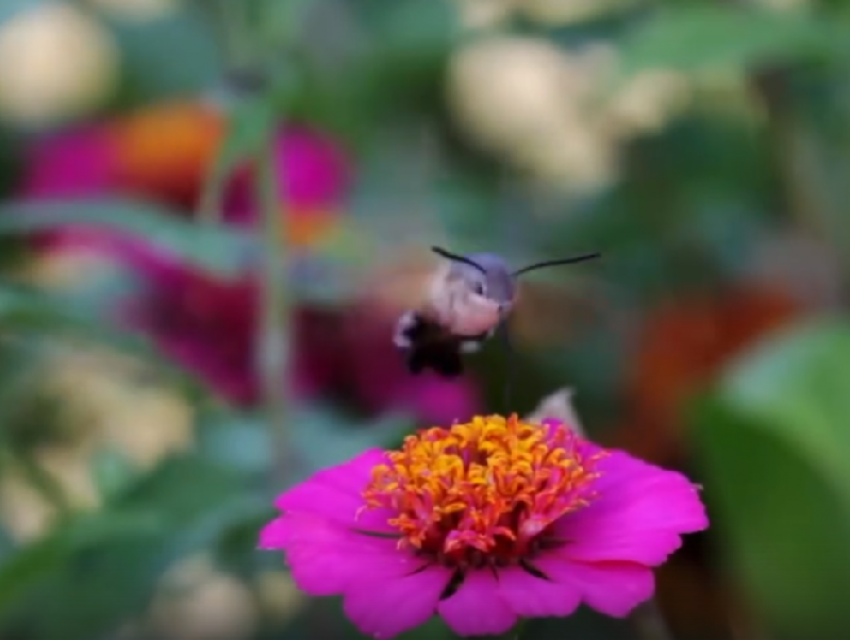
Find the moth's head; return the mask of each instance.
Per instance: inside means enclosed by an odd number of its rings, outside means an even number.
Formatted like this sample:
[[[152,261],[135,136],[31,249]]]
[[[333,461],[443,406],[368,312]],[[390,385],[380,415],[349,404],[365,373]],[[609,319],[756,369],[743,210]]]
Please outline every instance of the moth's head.
[[[468,287],[470,292],[498,304],[502,310],[507,311],[513,302],[516,294],[515,282],[509,266],[504,259],[497,255],[489,253],[476,253],[465,256],[457,255],[435,247],[434,251],[450,261],[450,275],[463,281]]]
[[[576,257],[540,262],[513,271],[502,257],[491,253],[474,253],[467,256],[458,255],[437,247],[432,247],[433,252],[451,261],[450,273],[466,282],[473,293],[498,304],[503,313],[508,312],[515,300],[517,292],[516,281],[518,276],[538,269],[581,262],[599,257],[599,253],[584,254]]]
[[[467,256],[468,259],[481,267],[481,271],[467,267],[476,273],[471,276],[475,287],[474,292],[505,307],[512,304],[516,295],[516,283],[509,266],[504,259],[497,255],[489,253],[475,253]]]

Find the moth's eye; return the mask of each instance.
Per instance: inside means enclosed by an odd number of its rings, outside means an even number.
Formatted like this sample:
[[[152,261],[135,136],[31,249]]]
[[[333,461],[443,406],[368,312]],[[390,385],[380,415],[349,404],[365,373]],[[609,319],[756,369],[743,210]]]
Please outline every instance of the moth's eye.
[[[478,295],[484,295],[485,291],[485,286],[481,283],[476,283],[474,286],[474,292]]]

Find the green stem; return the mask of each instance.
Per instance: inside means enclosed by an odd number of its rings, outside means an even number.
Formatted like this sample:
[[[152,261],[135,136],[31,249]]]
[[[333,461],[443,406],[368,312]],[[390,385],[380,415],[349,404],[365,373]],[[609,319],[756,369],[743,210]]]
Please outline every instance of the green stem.
[[[225,83],[229,83],[233,70],[244,70],[254,57],[250,25],[245,9],[245,0],[217,0],[214,9],[215,13],[214,20],[217,24],[223,58]],[[226,155],[226,144],[220,144],[202,189],[198,204],[198,217],[203,225],[213,225],[220,224],[223,214],[222,208],[223,193],[231,168]],[[226,140],[231,126],[229,114],[225,119],[225,132],[221,139]],[[225,90],[232,91],[231,87],[225,85]],[[229,104],[226,108],[231,111]]]
[[[225,153],[225,145],[221,144],[218,149],[212,166],[202,189],[198,207],[198,216],[202,224],[213,226],[220,224],[223,216],[223,194],[229,172],[229,164],[226,160]],[[230,127],[228,118],[226,128]]]
[[[226,63],[232,67],[240,68],[249,63],[253,56],[252,36],[245,9],[245,0],[218,0],[219,18],[225,53]]]
[[[284,219],[285,215],[284,203],[278,192],[277,175],[278,171],[274,136],[269,136],[268,142],[263,145],[257,168],[257,191],[262,210],[262,229],[264,244],[264,267],[262,279],[262,310],[257,357],[262,380],[265,404],[270,428],[274,437],[276,465],[275,473],[288,473],[292,469],[287,469],[290,455],[285,421],[286,411],[287,367],[289,324],[289,301],[286,294],[287,284],[284,271],[281,267],[283,248],[286,244]]]

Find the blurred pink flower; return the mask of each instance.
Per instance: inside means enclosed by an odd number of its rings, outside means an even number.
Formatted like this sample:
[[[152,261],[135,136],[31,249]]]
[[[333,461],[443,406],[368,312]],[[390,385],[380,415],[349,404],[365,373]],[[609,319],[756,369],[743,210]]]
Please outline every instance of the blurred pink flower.
[[[226,113],[211,104],[189,101],[160,104],[113,120],[49,136],[35,142],[29,152],[18,197],[28,201],[119,196],[142,198],[166,205],[190,215],[196,206],[204,179],[223,139]],[[288,237],[297,246],[309,245],[329,230],[341,214],[340,205],[349,188],[351,173],[347,158],[337,142],[322,132],[300,124],[290,124],[280,133],[277,154],[281,191],[284,196]],[[250,162],[237,169],[225,189],[223,214],[226,220],[239,224],[253,222],[257,209]],[[100,242],[112,243],[103,232],[71,226],[42,237],[47,246],[65,246],[76,251],[91,244],[96,251]]]
[[[292,125],[285,130],[276,153],[277,166],[281,169],[277,176],[288,205],[301,217],[320,215],[335,210],[350,187],[350,167],[347,159],[335,141],[319,132],[299,125]],[[258,208],[255,200],[250,167],[238,172],[228,192],[227,207],[232,220],[252,219]]]
[[[441,423],[466,418],[479,407],[477,391],[470,378],[448,381],[429,375],[410,377],[391,341],[391,322],[353,307],[339,309],[304,306],[295,311],[292,341],[293,351],[290,374],[293,394],[304,399],[335,400],[372,415],[394,410],[409,412],[421,423]],[[245,406],[259,401],[260,385],[254,364],[255,352],[254,334],[259,314],[259,292],[254,279],[248,277],[235,281],[223,281],[186,268],[162,255],[128,246],[123,256],[142,277],[143,291],[131,298],[122,315],[128,323],[152,337],[163,353],[203,378],[214,389],[232,402]]]
[[[259,303],[257,286],[250,275],[235,281],[220,280],[189,268],[150,245],[118,233],[72,225],[48,236],[46,247],[51,252],[95,253],[121,263],[138,276],[142,288],[120,308],[121,320],[150,336],[166,355],[203,378],[216,391],[238,405],[249,406],[258,401],[259,385],[254,365],[254,339]],[[177,207],[194,205],[205,173],[223,134],[222,113],[208,104],[180,102],[158,106],[106,123],[45,139],[33,147],[21,195],[28,200],[123,195],[147,198]],[[356,408],[372,414],[395,409],[412,412],[418,420],[441,422],[469,416],[477,408],[477,391],[470,380],[446,381],[428,376],[413,378],[406,373],[391,341],[391,322],[374,315],[367,318],[360,310],[306,307],[296,310],[294,321],[293,392],[300,396],[343,399]],[[288,247],[306,252],[340,221],[351,178],[350,162],[337,142],[322,132],[297,124],[288,126],[280,135],[277,157],[286,218]],[[225,219],[232,224],[254,225],[257,209],[250,162],[237,169],[225,192]]]
[[[242,406],[250,406],[258,400],[259,386],[254,370],[254,334],[258,316],[258,292],[253,282],[247,279],[227,282],[188,268],[177,262],[139,245],[127,245],[121,259],[139,276],[141,291],[134,293],[119,310],[125,323],[149,336],[165,356],[198,375],[214,390],[229,401]]]
[[[278,497],[277,506],[283,513],[261,530],[260,548],[284,550],[295,584],[313,596],[343,595],[344,612],[363,634],[386,640],[440,615],[458,636],[501,635],[512,629],[521,618],[571,615],[582,602],[609,616],[622,617],[654,594],[654,568],[681,546],[681,534],[703,530],[709,522],[695,486],[680,474],[655,467],[615,450],[606,450],[586,440],[558,420],[545,420],[543,425],[527,424],[513,417],[489,416],[447,428],[428,429],[407,438],[400,451],[369,450],[349,462],[324,470]]]
[[[328,395],[347,400],[350,405],[369,414],[378,414],[391,410],[405,411],[413,415],[420,424],[441,424],[466,419],[480,408],[480,396],[470,377],[447,380],[431,374],[412,376],[407,370],[391,339],[395,319],[375,310],[367,304],[353,304],[340,309],[314,307],[302,309],[297,317],[294,339],[295,346],[294,363],[296,391],[305,396]]]
[[[224,120],[222,112],[200,102],[181,101],[166,103],[139,110],[120,117],[47,136],[33,144],[28,158],[20,196],[29,199],[87,197],[121,194],[152,199],[178,206],[192,207],[198,194],[201,182],[221,141]]]
[[[102,127],[90,126],[60,133],[37,141],[29,148],[20,196],[26,199],[65,199],[107,193],[115,187],[117,159],[108,134]]]

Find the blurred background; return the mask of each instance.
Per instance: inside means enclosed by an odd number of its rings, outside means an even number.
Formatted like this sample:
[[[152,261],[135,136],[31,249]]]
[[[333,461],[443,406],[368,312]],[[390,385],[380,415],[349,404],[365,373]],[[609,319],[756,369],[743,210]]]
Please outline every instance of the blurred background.
[[[256,551],[257,530],[273,513],[273,498],[294,482],[371,446],[391,446],[412,430],[484,411],[528,413],[545,395],[569,386],[585,428],[595,440],[688,474],[703,485],[713,524],[658,571],[658,606],[674,639],[789,640],[850,637],[850,330],[846,316],[850,254],[850,6],[832,0],[1,0],[0,22],[0,638],[20,640],[355,640],[336,600],[309,601],[294,589],[279,554]],[[396,317],[419,298],[436,243],[457,252],[496,251],[514,265],[601,250],[603,260],[529,275],[512,323],[516,353],[511,360],[493,343],[456,382],[407,374],[389,339]],[[583,610],[568,620],[534,621],[525,638],[657,639],[640,620],[610,620]],[[406,634],[406,640],[443,640],[447,631],[435,623]],[[518,381],[513,407],[505,407],[501,389],[508,369]]]

